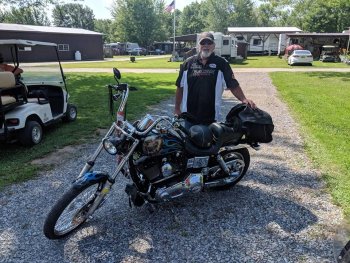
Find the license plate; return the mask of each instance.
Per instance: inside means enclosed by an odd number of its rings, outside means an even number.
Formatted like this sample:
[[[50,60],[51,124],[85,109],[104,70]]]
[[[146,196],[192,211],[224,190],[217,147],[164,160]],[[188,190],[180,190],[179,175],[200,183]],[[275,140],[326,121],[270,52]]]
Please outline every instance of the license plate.
[[[305,56],[301,56],[301,58],[307,58]]]

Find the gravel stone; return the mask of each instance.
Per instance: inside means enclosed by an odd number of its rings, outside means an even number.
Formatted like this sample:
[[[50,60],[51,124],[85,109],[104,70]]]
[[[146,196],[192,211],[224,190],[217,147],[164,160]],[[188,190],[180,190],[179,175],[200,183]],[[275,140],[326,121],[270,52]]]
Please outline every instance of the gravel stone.
[[[342,211],[331,203],[331,199],[325,190],[325,184],[321,181],[320,172],[313,167],[303,148],[303,140],[299,132],[298,126],[291,116],[287,107],[280,99],[267,73],[238,72],[236,76],[247,96],[253,99],[259,107],[272,115],[275,124],[274,141],[269,144],[263,144],[259,152],[250,149],[251,156],[251,165],[244,179],[235,187],[226,191],[209,191],[189,196],[175,201],[157,205],[154,213],[149,213],[146,207],[130,208],[124,189],[126,178],[119,178],[114,186],[110,196],[103,207],[81,228],[68,237],[57,241],[47,240],[42,233],[43,222],[51,207],[69,186],[84,164],[86,159],[96,149],[96,143],[81,146],[51,171],[43,173],[39,178],[9,187],[0,193],[0,262],[172,262],[322,262],[334,262],[332,247],[335,230],[342,220]],[[114,166],[114,158],[105,152],[96,165],[95,170],[113,171]],[[174,106],[173,99],[161,103],[151,109],[155,114],[171,114]],[[225,92],[224,96],[223,115],[237,102],[229,93]]]

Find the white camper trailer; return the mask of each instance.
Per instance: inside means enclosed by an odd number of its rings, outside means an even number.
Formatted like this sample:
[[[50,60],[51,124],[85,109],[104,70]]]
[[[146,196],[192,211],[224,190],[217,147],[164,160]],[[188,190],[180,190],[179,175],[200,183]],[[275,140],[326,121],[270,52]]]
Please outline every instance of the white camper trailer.
[[[226,58],[228,60],[232,60],[236,58],[237,56],[237,40],[234,36],[228,35],[224,35],[223,33],[219,32],[214,32],[216,33],[212,33],[214,37],[215,45],[215,49],[214,51],[216,55]],[[199,45],[198,41],[199,43],[200,34],[197,34],[197,41],[196,39],[197,46]]]
[[[277,54],[278,50],[278,46],[279,40],[275,35],[269,35],[263,42],[263,38],[262,38],[258,36],[254,36],[250,39],[249,48],[248,52],[252,54]]]

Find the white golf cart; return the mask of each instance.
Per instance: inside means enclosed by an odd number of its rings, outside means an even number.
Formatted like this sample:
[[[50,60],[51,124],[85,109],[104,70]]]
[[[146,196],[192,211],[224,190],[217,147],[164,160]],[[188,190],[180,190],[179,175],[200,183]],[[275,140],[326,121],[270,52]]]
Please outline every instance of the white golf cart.
[[[7,40],[0,40],[0,50],[6,61],[12,60],[15,69],[19,67],[19,61],[21,52],[26,52],[27,56],[33,51],[43,48],[44,52],[54,52],[57,62],[47,67],[33,67],[33,65],[20,65],[24,72],[18,78],[11,72],[0,72],[0,141],[10,141],[17,140],[24,145],[31,146],[40,143],[43,137],[43,127],[61,120],[68,121],[74,121],[77,117],[77,110],[75,106],[68,103],[69,96],[66,87],[65,77],[61,65],[56,44],[26,40],[9,39]]]

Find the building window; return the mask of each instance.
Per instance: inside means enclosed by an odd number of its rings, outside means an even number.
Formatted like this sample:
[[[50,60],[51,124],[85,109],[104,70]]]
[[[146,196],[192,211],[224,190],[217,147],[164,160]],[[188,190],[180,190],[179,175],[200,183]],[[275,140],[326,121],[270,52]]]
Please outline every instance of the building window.
[[[257,46],[261,45],[262,41],[261,39],[253,39],[253,45]]]
[[[223,40],[223,45],[229,45],[229,40]]]
[[[58,44],[58,51],[69,51],[69,44]]]

